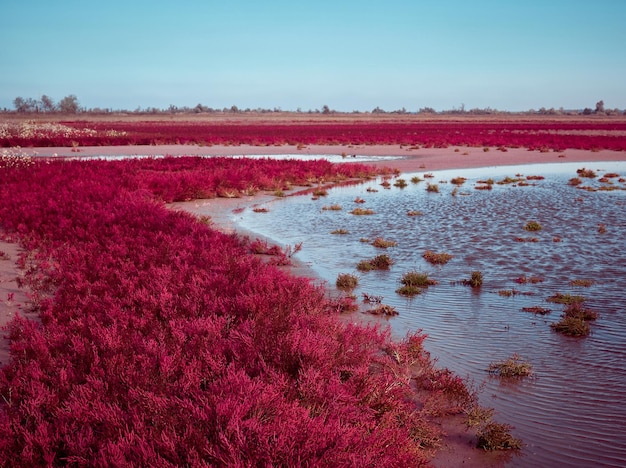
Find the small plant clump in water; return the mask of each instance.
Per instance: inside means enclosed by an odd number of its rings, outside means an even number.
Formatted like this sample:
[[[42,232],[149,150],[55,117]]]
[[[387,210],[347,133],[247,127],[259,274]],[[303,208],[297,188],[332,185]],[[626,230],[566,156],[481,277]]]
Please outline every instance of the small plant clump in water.
[[[479,271],[473,271],[471,274],[470,279],[463,280],[463,284],[469,286],[473,288],[478,288],[482,286],[483,282],[483,276],[481,272]]]
[[[427,186],[426,191],[432,193],[439,193],[439,188],[438,184],[434,183],[428,183]]]
[[[532,365],[524,360],[516,353],[509,358],[503,361],[497,361],[490,364],[488,368],[488,372],[503,377],[522,377],[532,375]]]
[[[572,186],[577,186],[582,184],[582,180],[580,178],[577,177],[569,179],[568,184]]]
[[[344,235],[349,234],[349,231],[345,229],[341,228],[339,229],[338,229],[331,231],[331,234],[340,235]]]
[[[381,248],[385,249],[390,247],[394,247],[398,244],[397,243],[396,241],[386,240],[384,238],[380,237],[376,237],[372,243],[373,247]]]
[[[590,328],[589,324],[585,321],[578,318],[572,317],[563,316],[560,321],[551,324],[551,328],[557,332],[570,336],[587,336],[590,332]]]
[[[336,282],[336,286],[339,290],[346,291],[352,291],[358,284],[358,278],[356,275],[347,273],[340,273],[337,278]]]
[[[313,193],[313,196],[318,197],[323,196],[327,196],[328,194],[327,190],[321,187],[317,187],[319,188],[314,189],[312,193]]]
[[[510,289],[507,289],[499,290],[498,293],[501,296],[508,297],[512,297],[518,295],[523,294],[522,292],[514,288]]]
[[[512,178],[508,176],[507,176],[502,180],[497,182],[498,185],[505,185],[518,183],[523,181],[523,179],[519,178]]]
[[[436,253],[432,251],[428,250],[423,254],[423,258],[427,261],[432,264],[445,264],[449,262],[453,257],[453,256],[447,253]]]
[[[588,178],[594,178],[597,176],[595,172],[594,171],[589,169],[582,168],[577,170],[577,174],[581,177]]]
[[[524,275],[521,276],[515,279],[515,282],[519,284],[526,284],[528,283],[535,284],[543,282],[545,280],[541,277],[537,276],[533,276],[527,277]]]
[[[589,279],[574,279],[576,280],[571,280],[569,283],[570,286],[587,287],[589,287],[596,283],[593,280]]]
[[[458,186],[463,185],[466,181],[467,179],[463,177],[455,177],[450,180],[451,183]]]
[[[371,209],[367,208],[356,208],[349,212],[354,215],[371,215],[375,214],[375,211]]]
[[[412,184],[417,184],[423,181],[425,179],[423,179],[418,176],[413,176],[410,180]]]
[[[492,422],[479,429],[477,433],[478,440],[477,447],[488,451],[503,450],[520,450],[522,447],[522,441],[510,435],[511,425]]]
[[[384,296],[371,295],[366,293],[362,293],[363,301],[365,303],[369,304],[374,303],[378,304],[382,303],[383,297]]]
[[[422,288],[437,284],[437,281],[428,278],[428,274],[419,272],[414,270],[406,273],[402,276],[400,282],[403,286],[395,291],[399,294],[406,296],[411,296],[419,294],[422,292]]]
[[[550,313],[552,309],[545,308],[538,306],[533,306],[531,307],[524,307],[523,306],[522,311],[532,313],[536,315],[546,315]]]
[[[265,213],[269,212],[269,209],[264,207],[257,207],[253,209],[253,212],[258,213]]]
[[[411,210],[407,212],[407,215],[413,217],[418,216],[422,216],[423,214],[423,212],[418,210]]]
[[[536,221],[529,221],[524,225],[524,230],[532,232],[539,231],[543,228],[542,227],[540,223]]]
[[[549,297],[546,299],[548,302],[562,304],[566,304],[581,303],[585,301],[584,296],[556,293],[554,295]]]
[[[521,237],[515,237],[514,240],[516,242],[524,243],[523,242],[535,243],[539,242],[539,239],[535,237],[525,237],[527,238]]]
[[[357,265],[357,270],[361,271],[382,270],[388,270],[394,262],[387,254],[383,254],[375,257],[369,260],[364,260],[360,261]]]
[[[333,204],[329,206],[323,206],[321,210],[338,211],[342,210],[342,209],[341,205],[337,204]]]
[[[596,320],[598,316],[597,312],[591,309],[585,307],[580,303],[574,303],[567,306],[563,312],[563,316],[568,317],[575,318],[586,321],[592,321]]]
[[[396,180],[396,181],[393,185],[396,187],[400,188],[404,188],[408,185],[405,179],[400,178]]]
[[[361,238],[360,237],[359,242],[364,243],[370,243],[370,239],[368,238]]]
[[[398,314],[397,310],[393,307],[389,305],[384,304],[380,304],[380,305],[368,311],[369,313],[374,315],[391,316],[397,316]]]

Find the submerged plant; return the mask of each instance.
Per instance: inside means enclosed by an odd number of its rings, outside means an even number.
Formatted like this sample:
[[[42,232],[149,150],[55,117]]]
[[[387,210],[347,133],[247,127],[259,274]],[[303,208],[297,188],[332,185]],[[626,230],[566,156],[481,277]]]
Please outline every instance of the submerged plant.
[[[487,370],[492,374],[496,374],[502,377],[522,377],[531,375],[532,371],[532,365],[524,360],[517,353],[505,360],[493,362],[490,364]]]
[[[453,257],[453,256],[449,254],[444,252],[440,253],[436,253],[430,250],[428,250],[423,254],[423,258],[427,261],[432,264],[445,264],[449,262]]]
[[[439,193],[439,185],[435,183],[428,183],[426,189],[427,192],[434,193]]]
[[[538,306],[532,306],[530,307],[523,307],[522,310],[523,311],[532,313],[536,315],[546,315],[550,313],[552,309],[545,308]]]
[[[368,310],[369,313],[375,315],[389,316],[387,317],[398,315],[398,311],[392,306],[384,304],[380,304],[380,305]]]
[[[590,327],[588,323],[580,318],[563,316],[559,321],[551,324],[551,328],[557,332],[570,336],[587,336],[590,332]]]
[[[583,168],[576,170],[577,174],[581,177],[588,178],[595,178],[597,175],[594,171],[589,169]]]
[[[512,426],[500,423],[491,422],[477,430],[477,447],[488,451],[501,450],[520,450],[522,447],[522,441],[512,436],[510,432]]]
[[[535,284],[543,282],[545,280],[541,277],[537,276],[533,276],[527,277],[524,275],[521,276],[516,278],[515,282],[519,284],[526,284],[528,283]]]
[[[453,184],[458,186],[463,185],[466,181],[467,179],[463,177],[455,177],[450,180],[450,182]]]
[[[371,209],[367,208],[356,208],[351,211],[350,210],[350,214],[357,215],[371,215],[375,214],[375,211]]]
[[[414,271],[405,272],[400,280],[402,286],[395,291],[399,294],[406,296],[412,296],[420,294],[422,292],[422,288],[426,288],[432,285],[436,285],[437,281],[430,279],[427,274],[413,270]]]
[[[535,231],[539,231],[543,228],[542,227],[540,223],[536,221],[529,221],[524,225],[524,230],[533,232]]]
[[[336,282],[336,286],[339,290],[346,291],[350,291],[354,289],[358,284],[358,278],[356,275],[347,273],[342,273],[338,275]]]
[[[478,288],[482,286],[483,282],[483,277],[482,272],[478,271],[473,271],[469,279],[463,280],[463,284],[469,286],[473,288]]]
[[[572,286],[585,287],[589,287],[596,283],[594,282],[596,281],[589,279],[577,279],[569,281],[569,285]]]
[[[357,269],[360,271],[383,270],[388,270],[394,262],[387,254],[383,254],[375,257],[369,260],[364,260],[360,261],[357,265]]]
[[[394,247],[398,244],[397,243],[396,241],[386,240],[384,238],[380,237],[376,237],[372,243],[373,247],[381,248],[385,249],[390,247]]]
[[[326,196],[328,195],[328,191],[325,189],[321,187],[317,187],[319,188],[314,189],[312,193],[314,197]]]
[[[547,298],[546,300],[549,302],[563,304],[583,303],[585,300],[584,296],[556,293],[554,295]]]

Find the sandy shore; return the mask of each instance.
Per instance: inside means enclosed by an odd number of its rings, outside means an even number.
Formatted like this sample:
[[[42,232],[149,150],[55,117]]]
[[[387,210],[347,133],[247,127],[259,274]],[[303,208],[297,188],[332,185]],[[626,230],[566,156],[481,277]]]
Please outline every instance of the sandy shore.
[[[397,169],[402,172],[415,172],[528,164],[568,162],[592,163],[596,161],[626,161],[626,152],[570,150],[559,152],[529,151],[525,149],[509,149],[505,152],[491,147],[487,152],[482,148],[453,147],[444,149],[412,149],[395,145],[351,146],[319,146],[313,145],[300,149],[294,146],[259,147],[255,146],[215,146],[166,145],[154,146],[82,147],[77,149],[67,148],[25,148],[13,151],[36,157],[91,157],[128,155],[156,156],[167,155],[178,156],[183,155],[226,156],[290,154],[307,155],[346,155],[345,161],[350,163],[352,155],[367,156],[380,156],[379,160],[364,163]],[[444,442],[444,446],[433,461],[434,466],[465,466],[469,467],[502,466],[510,454],[490,454],[474,449],[469,444],[471,438],[460,423],[442,423],[449,436]],[[19,252],[18,245],[0,242],[0,251],[5,252],[9,258],[0,258],[0,325],[4,325],[19,312],[26,300],[26,293],[17,287],[18,270],[15,264]],[[268,194],[235,199],[214,199],[172,204],[172,208],[186,210],[198,215],[209,215],[218,228],[226,232],[241,232],[231,218],[234,210],[267,201]],[[0,337],[0,364],[6,363],[8,358],[8,340]],[[312,270],[305,265],[299,265],[291,271],[300,276],[314,276]],[[252,236],[256,234],[243,232]]]

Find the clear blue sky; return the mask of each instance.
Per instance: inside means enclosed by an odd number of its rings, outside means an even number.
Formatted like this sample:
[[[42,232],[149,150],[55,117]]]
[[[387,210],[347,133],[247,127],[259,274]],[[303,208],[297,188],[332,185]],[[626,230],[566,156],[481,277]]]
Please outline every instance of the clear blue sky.
[[[341,111],[403,108],[413,111],[423,107],[443,109],[486,107],[512,111],[544,107],[589,108],[602,98],[607,108],[626,109],[626,0],[312,0],[179,0],[175,1],[143,0],[0,0],[0,107],[12,108],[16,96],[40,98],[43,93],[57,100],[74,93],[82,106],[122,108],[208,105],[212,107],[315,109],[326,105]]]

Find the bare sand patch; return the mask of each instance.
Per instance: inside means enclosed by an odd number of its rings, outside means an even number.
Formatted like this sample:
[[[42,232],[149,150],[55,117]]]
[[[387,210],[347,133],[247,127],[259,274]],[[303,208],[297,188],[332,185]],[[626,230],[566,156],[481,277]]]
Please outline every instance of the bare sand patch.
[[[18,286],[18,279],[20,273],[16,263],[21,250],[18,244],[0,241],[0,330],[0,366],[7,364],[9,360],[10,343],[7,337],[7,333],[4,327],[17,315],[22,313],[28,299],[26,290]]]

